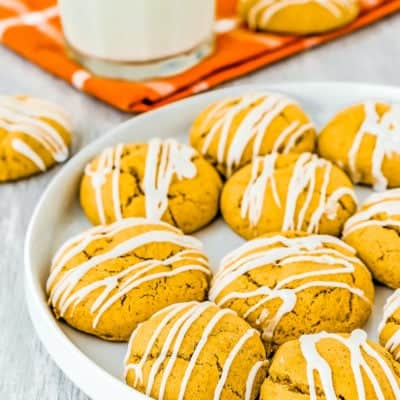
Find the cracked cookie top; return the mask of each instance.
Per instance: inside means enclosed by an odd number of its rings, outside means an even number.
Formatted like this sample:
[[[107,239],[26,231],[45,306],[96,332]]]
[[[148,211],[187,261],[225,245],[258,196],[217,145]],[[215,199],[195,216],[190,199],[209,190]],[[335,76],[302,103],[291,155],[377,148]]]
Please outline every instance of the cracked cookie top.
[[[161,400],[217,400],[221,399],[240,400],[255,400],[258,396],[259,390],[266,373],[266,363],[265,352],[258,333],[232,311],[221,309],[211,302],[190,302],[173,305],[160,311],[149,320],[139,325],[132,334],[125,361],[126,380],[129,385],[153,398]]]
[[[155,312],[173,303],[195,300],[200,301],[206,299],[211,274],[207,258],[202,250],[202,244],[195,238],[183,235],[181,231],[171,225],[161,222],[155,222],[140,218],[132,218],[119,221],[110,225],[94,227],[70,239],[61,247],[53,258],[50,275],[47,282],[49,302],[57,318],[61,318],[75,328],[108,340],[121,341],[128,340],[130,334],[137,324],[147,319]]]
[[[318,146],[321,156],[332,161],[345,170],[355,183],[360,183],[372,186],[376,191],[382,191],[387,188],[400,187],[400,176],[398,172],[400,168],[400,105],[392,105],[381,102],[367,101],[346,109],[337,114],[324,128],[318,138]]]
[[[383,310],[383,317],[378,329],[380,343],[391,353],[396,361],[400,361],[400,289],[398,289],[388,298]]]
[[[262,93],[250,93],[245,95],[232,97],[216,101],[199,114],[191,128],[190,137],[191,144],[225,176],[229,177],[235,171],[252,160],[256,156],[264,155],[274,152],[286,153],[290,151],[298,153],[314,150],[316,135],[314,126],[310,119],[300,107],[292,100],[280,94]]]
[[[358,329],[349,334],[330,334],[324,332],[312,335],[304,335],[299,339],[288,342],[281,346],[274,357],[269,371],[269,375],[262,387],[260,400],[309,399],[338,399],[353,400],[357,399],[380,400],[396,400],[400,398],[400,368],[387,351],[377,344],[367,339],[367,333]]]
[[[356,211],[356,199],[351,182],[344,172],[330,162],[310,153],[294,154],[283,154],[273,153],[264,157],[256,157],[251,164],[244,167],[238,171],[228,180],[223,189],[221,200],[221,210],[224,218],[234,231],[248,240],[268,232],[299,230],[311,233],[318,233],[329,234],[337,236],[341,233],[344,222]]]
[[[400,189],[393,189],[387,191],[369,196],[359,211],[355,214],[346,222],[343,234],[344,240],[356,249],[359,256],[370,269],[376,280],[392,288],[400,288],[400,268],[398,267],[400,263]]]
[[[27,177],[46,170],[54,164],[65,161],[69,155],[69,147],[71,140],[71,125],[68,117],[59,107],[43,100],[27,96],[0,96],[0,181],[9,181]]]
[[[207,224],[214,218],[218,211],[218,204],[222,183],[217,171],[192,148],[171,139],[163,141],[159,139],[153,139],[147,144],[121,144],[115,147],[106,149],[96,158],[87,165],[82,179],[80,197],[82,206],[88,218],[95,224],[104,224],[120,220],[127,217],[146,217],[155,221],[163,220],[180,228],[186,233],[194,232]]]
[[[319,332],[324,330],[336,332],[349,332],[362,326],[370,315],[374,298],[374,289],[370,273],[360,260],[355,257],[355,251],[339,239],[331,236],[323,235],[309,235],[298,232],[271,234],[260,237],[246,243],[226,256],[222,261],[218,272],[215,276],[208,297],[221,307],[233,309],[259,331],[269,353],[285,342],[297,338],[302,334]]]
[[[305,35],[325,32],[336,29],[351,22],[358,16],[360,8],[358,1],[354,0],[240,0],[238,3],[238,9],[239,13],[247,23],[250,29],[256,30]]]

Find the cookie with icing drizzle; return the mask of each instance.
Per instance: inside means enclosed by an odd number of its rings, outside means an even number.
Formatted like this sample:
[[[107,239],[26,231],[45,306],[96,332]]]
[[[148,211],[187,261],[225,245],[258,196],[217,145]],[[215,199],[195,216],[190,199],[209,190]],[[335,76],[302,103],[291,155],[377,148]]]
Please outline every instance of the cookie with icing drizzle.
[[[244,95],[231,97],[216,101],[199,114],[191,128],[190,137],[191,144],[225,176],[229,177],[232,173],[252,160],[256,156],[268,154],[272,152],[293,152],[300,153],[314,150],[316,133],[313,123],[297,103],[282,94],[262,93],[249,93]]]
[[[147,144],[121,144],[115,147],[105,149],[101,154],[86,166],[81,183],[80,199],[83,209],[90,221],[94,224],[106,224],[129,217],[145,217],[155,221],[165,221],[180,228],[186,233],[191,233],[208,224],[217,215],[219,199],[222,183],[217,171],[192,148],[171,139],[165,140],[153,139]]]
[[[355,214],[346,222],[343,233],[343,237],[345,241],[356,249],[359,256],[369,268],[376,280],[392,288],[400,288],[400,189],[393,189],[380,193],[376,193],[368,197],[359,211]]]
[[[377,344],[367,339],[367,333],[358,329],[349,334],[330,334],[324,332],[312,335],[304,335],[300,339],[288,342],[281,346],[274,357],[269,371],[269,375],[262,387],[260,400],[305,399],[315,400],[319,399],[334,400],[338,399],[361,400],[398,400],[400,396],[400,368],[387,351]]]
[[[40,99],[27,96],[0,96],[0,182],[16,180],[30,176],[45,171],[55,164],[66,161],[69,155],[69,148],[71,141],[71,123],[64,111],[57,106]]]
[[[259,329],[268,352],[274,352],[279,345],[307,333],[315,333],[325,330],[332,332],[349,332],[364,325],[370,315],[374,298],[374,288],[370,272],[355,255],[355,251],[338,238],[326,235],[308,235],[297,231],[277,234],[270,234],[251,240],[229,254],[221,262],[220,269],[214,278],[209,294],[210,299],[221,307],[232,309],[249,322],[254,328]]]
[[[328,32],[339,28],[351,22],[358,16],[360,9],[358,1],[354,0],[239,0],[238,5],[238,9],[239,13],[247,23],[250,29],[256,30],[303,35]]]
[[[318,139],[318,148],[321,156],[334,162],[346,171],[354,182],[371,186],[377,191],[382,191],[388,188],[400,187],[400,140],[400,105],[391,105],[383,102],[368,101],[355,105],[342,111],[333,118],[322,131]]]
[[[138,326],[131,336],[125,361],[125,372],[126,380],[129,385],[155,399],[162,400],[256,400],[261,384],[265,377],[267,364],[264,349],[258,333],[232,311],[221,309],[211,302],[188,302],[173,305],[160,311],[149,320]]]
[[[206,298],[211,274],[207,258],[203,252],[201,243],[195,238],[183,235],[181,231],[171,225],[161,222],[154,222],[140,218],[130,218],[105,226],[97,226],[82,233],[65,242],[54,256],[47,284],[49,303],[57,318],[63,319],[70,325],[82,331],[113,341],[126,341],[137,325],[162,308],[177,302],[196,300],[200,301]]]
[[[224,218],[234,231],[248,240],[268,232],[272,232],[296,230],[311,233],[321,233],[339,236],[345,221],[356,211],[356,201],[354,192],[351,182],[344,172],[330,162],[309,153],[281,155],[277,153],[273,153],[264,157],[256,157],[251,164],[244,167],[235,173],[227,182],[224,187],[221,198],[221,210]]]
[[[382,320],[378,328],[379,339],[381,344],[393,355],[394,359],[400,362],[400,289],[397,289],[388,299],[384,307]]]

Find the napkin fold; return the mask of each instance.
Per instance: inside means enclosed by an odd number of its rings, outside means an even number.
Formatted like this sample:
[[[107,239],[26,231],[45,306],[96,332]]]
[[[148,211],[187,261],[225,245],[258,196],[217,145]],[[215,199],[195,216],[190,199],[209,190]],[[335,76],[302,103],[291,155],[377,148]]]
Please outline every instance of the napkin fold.
[[[349,25],[336,31],[325,34],[302,37],[264,33],[256,33],[248,30],[235,14],[236,0],[218,0],[217,20],[215,25],[216,39],[216,52],[196,66],[185,72],[172,77],[141,82],[131,82],[94,76],[66,56],[64,50],[62,32],[56,0],[0,0],[0,42],[22,56],[56,76],[66,81],[78,89],[122,110],[130,112],[140,112],[149,110],[179,99],[198,93],[267,65],[350,33],[400,10],[400,0],[361,0],[362,11],[358,19]]]

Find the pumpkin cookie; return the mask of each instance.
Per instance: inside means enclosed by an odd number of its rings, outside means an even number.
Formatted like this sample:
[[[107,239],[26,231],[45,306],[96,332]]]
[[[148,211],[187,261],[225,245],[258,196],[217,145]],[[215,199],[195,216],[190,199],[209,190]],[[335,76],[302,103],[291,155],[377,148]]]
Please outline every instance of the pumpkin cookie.
[[[377,344],[367,339],[367,333],[361,330],[356,330],[349,334],[335,334],[321,333],[313,335],[304,335],[299,339],[288,342],[281,346],[274,357],[269,371],[269,375],[262,387],[260,400],[281,400],[285,399],[296,400],[308,399],[391,400],[400,400],[400,371],[399,364],[395,362],[387,351]]]
[[[56,163],[63,162],[68,158],[71,139],[71,124],[64,112],[57,106],[42,100],[26,96],[0,96],[0,182],[11,181],[27,177],[45,171]]]
[[[322,33],[337,29],[353,21],[358,16],[360,9],[358,0],[247,0],[239,0],[238,12],[247,22],[250,29],[264,31],[302,35]]]
[[[234,171],[251,161],[255,156],[268,154],[272,152],[290,152],[300,153],[314,150],[316,137],[316,131],[310,119],[294,101],[282,95],[265,93],[256,93],[222,99],[210,105],[196,119],[191,129],[190,136],[190,143],[225,176],[229,177]]]
[[[397,289],[388,299],[384,307],[383,314],[383,318],[378,330],[380,343],[390,352],[397,361],[400,361],[400,289]]]
[[[94,224],[107,224],[128,217],[146,217],[155,221],[162,220],[178,227],[186,233],[191,233],[208,224],[217,215],[219,199],[222,183],[217,171],[192,148],[181,144],[171,139],[163,141],[154,138],[147,144],[121,144],[113,148],[109,148],[87,165],[81,184],[80,198],[83,209],[90,221]]]
[[[216,400],[220,399],[239,400],[255,400],[258,396],[261,384],[265,378],[266,370],[265,350],[257,332],[230,310],[222,310],[210,302],[199,303],[192,302],[172,305],[160,311],[149,320],[138,326],[132,334],[125,362],[126,381],[129,385],[155,399],[166,400]]]
[[[155,312],[171,304],[178,302],[205,299],[208,291],[210,272],[207,258],[202,251],[202,245],[197,239],[183,235],[181,231],[165,223],[158,223],[139,218],[122,220],[107,226],[97,226],[69,240],[62,246],[54,257],[47,285],[50,304],[57,318],[62,318],[70,325],[80,330],[100,337],[107,340],[118,341],[128,340],[133,329],[141,322],[147,319]]]
[[[326,160],[321,159],[311,153],[280,155],[274,153],[268,156],[255,158],[251,164],[244,167],[235,173],[227,182],[223,190],[221,200],[221,210],[225,220],[235,232],[247,239],[253,238],[268,232],[273,232],[295,230],[311,233],[321,233],[339,236],[344,223],[356,210],[356,201],[352,185],[348,177],[338,168]]]
[[[346,171],[354,182],[372,186],[376,191],[382,191],[388,187],[400,187],[400,181],[400,134],[400,106],[387,104],[382,102],[368,101],[362,104],[358,104],[346,109],[335,116],[322,131],[318,140],[319,155],[334,162]]]
[[[245,243],[222,260],[220,268],[213,281],[209,296],[217,305],[232,309],[262,332],[262,338],[268,350],[273,351],[284,342],[297,338],[305,333],[314,333],[326,330],[332,332],[349,332],[362,326],[367,320],[370,314],[374,298],[374,288],[369,271],[355,255],[355,251],[339,239],[328,235],[309,235],[297,232],[290,232],[283,234],[269,234]]]
[[[369,268],[376,280],[392,288],[400,288],[400,189],[394,189],[381,193],[372,195],[368,198],[359,211],[346,222],[343,234],[344,240],[356,249],[359,256]]]

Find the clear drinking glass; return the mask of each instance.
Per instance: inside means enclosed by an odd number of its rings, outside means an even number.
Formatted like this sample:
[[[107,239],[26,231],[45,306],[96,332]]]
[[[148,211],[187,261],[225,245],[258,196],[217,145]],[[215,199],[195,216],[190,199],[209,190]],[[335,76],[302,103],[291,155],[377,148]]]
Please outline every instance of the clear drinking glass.
[[[212,53],[214,46],[214,35],[213,30],[215,15],[215,0],[58,0],[68,53],[80,63],[97,75],[132,80],[166,76],[176,74],[193,66]]]

